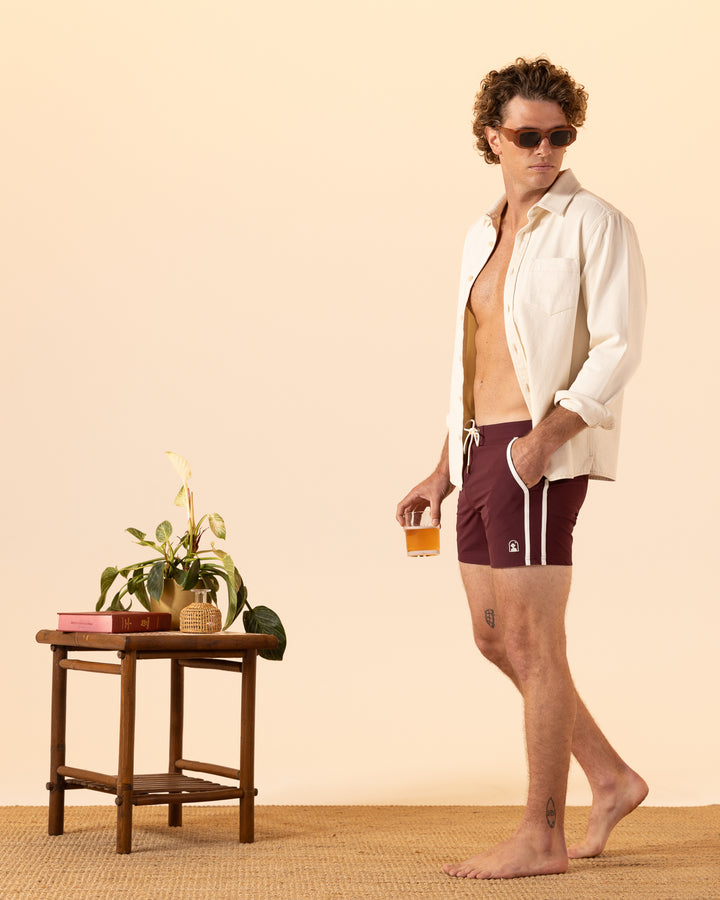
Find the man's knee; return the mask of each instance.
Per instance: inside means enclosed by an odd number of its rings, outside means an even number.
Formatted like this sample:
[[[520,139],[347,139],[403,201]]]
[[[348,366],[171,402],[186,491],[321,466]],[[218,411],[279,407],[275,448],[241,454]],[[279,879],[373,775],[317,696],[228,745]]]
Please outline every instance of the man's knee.
[[[555,670],[560,666],[566,665],[566,644],[564,628],[554,628],[548,623],[524,622],[508,628],[505,637],[505,649],[509,661],[521,682],[545,672]]]
[[[504,643],[510,661],[520,677],[528,676],[547,666],[553,667],[564,660],[566,650],[564,617],[569,592],[571,569],[563,567],[528,567],[516,569],[494,571],[497,594],[502,598],[504,621]]]
[[[489,637],[486,632],[474,629],[474,640],[477,648],[486,659],[494,664],[499,665],[507,656],[504,641],[494,637]]]

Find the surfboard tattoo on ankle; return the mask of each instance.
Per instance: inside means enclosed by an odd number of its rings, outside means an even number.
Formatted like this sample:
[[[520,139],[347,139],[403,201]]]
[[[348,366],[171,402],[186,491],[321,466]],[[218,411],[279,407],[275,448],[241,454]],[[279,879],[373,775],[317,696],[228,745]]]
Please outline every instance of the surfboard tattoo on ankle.
[[[554,802],[552,797],[550,797],[547,802],[545,811],[547,824],[551,829],[555,827],[556,821],[556,810]]]

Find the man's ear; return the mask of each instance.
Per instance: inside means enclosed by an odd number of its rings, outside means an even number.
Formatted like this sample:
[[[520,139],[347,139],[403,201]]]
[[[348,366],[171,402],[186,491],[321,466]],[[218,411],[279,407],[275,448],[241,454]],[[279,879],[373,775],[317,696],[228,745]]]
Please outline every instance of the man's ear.
[[[500,156],[500,144],[499,133],[494,129],[486,125],[484,131],[486,139],[491,149],[496,155]]]

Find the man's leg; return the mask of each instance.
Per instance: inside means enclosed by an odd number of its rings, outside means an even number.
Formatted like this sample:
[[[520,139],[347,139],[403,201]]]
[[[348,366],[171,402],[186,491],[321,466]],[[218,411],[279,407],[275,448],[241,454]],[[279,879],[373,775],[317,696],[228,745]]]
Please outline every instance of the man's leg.
[[[612,830],[619,821],[639,806],[648,794],[648,786],[644,779],[626,764],[610,744],[578,696],[576,724],[573,739],[573,753],[586,775],[591,787],[593,799],[585,841],[568,848],[569,858],[582,858],[598,856],[603,850]]]
[[[593,794],[593,802],[586,841],[568,851],[570,858],[596,855],[601,852],[613,827],[626,815],[638,806],[647,795],[647,784],[616,753],[596,724],[582,701],[576,694],[576,715],[572,746],[573,752],[589,780]],[[496,665],[522,690],[521,682],[508,657],[505,641],[506,617],[502,604],[502,596],[495,588],[493,572],[488,566],[461,564],[461,571],[468,598],[476,644],[486,658]]]
[[[459,865],[444,867],[447,874],[477,878],[503,878],[564,872],[569,864],[564,835],[564,815],[567,781],[576,713],[576,695],[566,658],[564,618],[570,583],[570,567],[548,566],[491,570],[492,590],[497,608],[495,617],[501,616],[507,660],[524,698],[529,777],[528,801],[520,826],[510,840]]]

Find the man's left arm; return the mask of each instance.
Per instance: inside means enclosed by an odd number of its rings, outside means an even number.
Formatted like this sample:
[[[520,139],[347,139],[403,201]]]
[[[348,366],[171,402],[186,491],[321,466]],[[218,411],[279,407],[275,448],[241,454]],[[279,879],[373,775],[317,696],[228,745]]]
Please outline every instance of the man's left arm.
[[[513,462],[521,478],[529,486],[538,482],[546,470],[553,452],[586,427],[613,428],[615,423],[610,404],[621,392],[639,364],[645,319],[646,297],[644,267],[635,230],[630,222],[618,211],[605,213],[587,241],[581,279],[581,286],[589,335],[589,348],[586,360],[567,389],[557,391],[554,398],[554,409],[526,436],[513,443],[512,454]]]
[[[566,442],[582,431],[587,425],[580,415],[561,406],[556,406],[527,436],[517,439],[513,444],[511,450],[513,465],[525,484],[530,487],[538,483],[547,469],[553,453]]]

